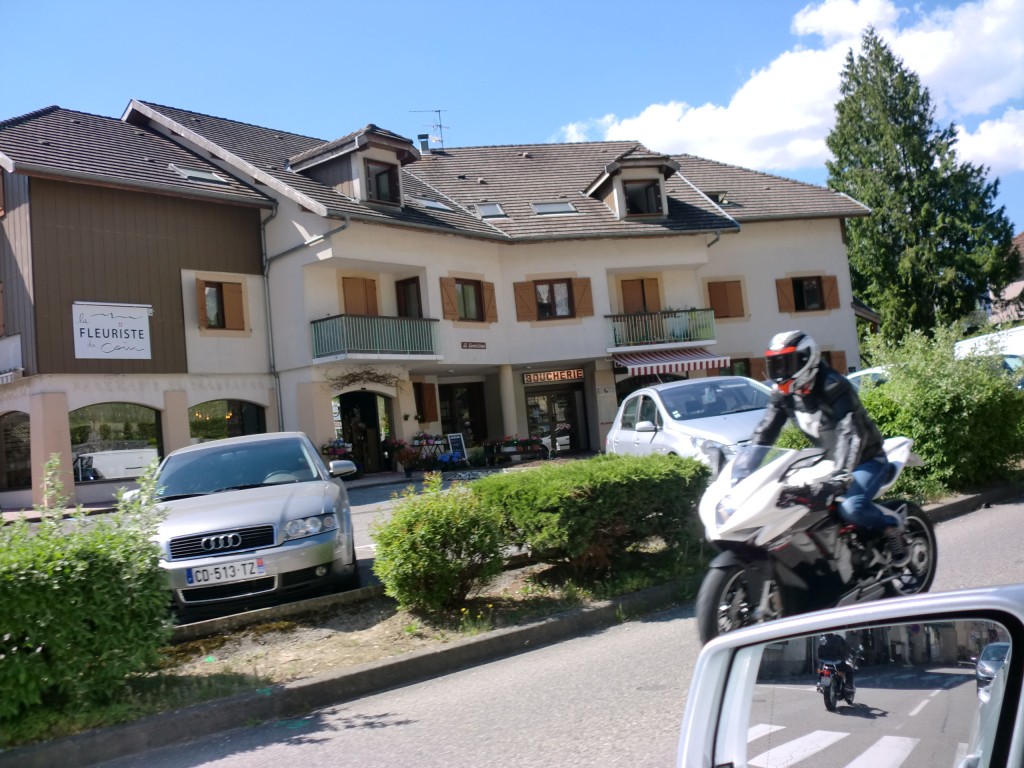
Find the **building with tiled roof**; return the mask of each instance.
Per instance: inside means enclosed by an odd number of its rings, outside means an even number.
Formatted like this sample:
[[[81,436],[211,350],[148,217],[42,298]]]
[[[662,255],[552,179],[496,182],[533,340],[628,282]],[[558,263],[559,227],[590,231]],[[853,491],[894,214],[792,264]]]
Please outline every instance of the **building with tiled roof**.
[[[763,378],[763,347],[773,333],[798,326],[814,335],[835,367],[858,366],[857,339],[843,229],[845,219],[870,213],[854,200],[820,187],[687,155],[665,155],[634,141],[445,148],[411,140],[374,124],[324,140],[143,101],[131,101],[120,121],[89,117],[90,131],[73,140],[79,124],[46,124],[44,110],[0,124],[0,163],[8,197],[0,225],[13,247],[0,252],[0,277],[7,286],[34,270],[70,268],[55,258],[61,240],[36,237],[36,219],[17,212],[25,200],[45,218],[75,220],[72,237],[94,243],[71,254],[81,275],[73,294],[44,292],[51,325],[40,322],[44,295],[5,308],[0,363],[20,372],[0,382],[0,432],[14,426],[40,436],[40,450],[74,461],[98,450],[112,450],[124,409],[162,454],[195,440],[262,430],[300,429],[321,445],[341,439],[368,473],[392,466],[385,437],[411,439],[420,429],[435,434],[461,433],[469,446],[506,435],[563,435],[571,451],[600,451],[621,397],[649,380],[737,373]],[[151,343],[143,352],[122,350],[100,363],[74,344],[76,302],[150,308]],[[165,242],[175,231],[133,209],[159,201],[194,205],[187,241],[196,249],[189,259]],[[210,208],[251,211],[229,245],[218,232],[205,239],[193,232]],[[130,232],[98,238],[112,212],[87,206],[88,198],[116,189]],[[75,478],[77,497],[89,501],[113,487],[104,479]],[[25,334],[40,336],[44,327],[59,355],[26,352]],[[32,493],[9,471],[6,499],[25,500]],[[80,425],[108,420],[104,444]],[[31,381],[63,376],[45,395]],[[234,264],[225,251],[236,244],[249,256]],[[31,139],[8,127],[34,122]]]

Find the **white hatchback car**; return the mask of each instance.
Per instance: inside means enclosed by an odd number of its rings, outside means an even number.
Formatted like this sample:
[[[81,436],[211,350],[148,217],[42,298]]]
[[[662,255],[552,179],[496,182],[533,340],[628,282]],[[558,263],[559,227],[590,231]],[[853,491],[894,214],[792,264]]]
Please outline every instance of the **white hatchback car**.
[[[332,461],[327,468],[307,435],[297,432],[263,434],[206,442],[173,451],[160,465],[156,479],[157,505],[167,513],[157,532],[162,567],[166,572],[178,610],[218,607],[247,608],[287,594],[357,586],[358,576],[349,501],[340,477],[357,471],[351,461]]]
[[[737,445],[747,442],[770,402],[771,388],[749,378],[734,376],[722,376],[660,384],[636,390],[623,401],[607,436],[605,447],[607,453],[641,455],[652,453],[696,457],[706,461],[708,451],[717,447],[729,457],[735,453]]]

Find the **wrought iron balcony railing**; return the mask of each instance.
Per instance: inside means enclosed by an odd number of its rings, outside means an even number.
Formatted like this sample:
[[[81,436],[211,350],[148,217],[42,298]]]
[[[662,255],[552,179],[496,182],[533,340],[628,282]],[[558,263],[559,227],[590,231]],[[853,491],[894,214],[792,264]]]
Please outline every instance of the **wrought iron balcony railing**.
[[[716,332],[715,327],[714,313],[712,309],[690,309],[628,314],[607,315],[612,328],[613,347],[627,347],[660,344],[681,344],[689,342],[699,342],[714,341]]]
[[[346,315],[337,315],[313,321],[311,327],[314,359],[343,354],[370,354],[400,357],[416,355],[438,355],[438,320],[397,317]]]

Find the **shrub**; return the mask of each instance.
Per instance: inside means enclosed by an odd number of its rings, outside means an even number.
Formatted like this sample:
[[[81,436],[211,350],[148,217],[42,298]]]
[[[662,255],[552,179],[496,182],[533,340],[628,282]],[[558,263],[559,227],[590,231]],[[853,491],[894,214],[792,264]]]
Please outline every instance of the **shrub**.
[[[151,538],[159,521],[152,504],[155,469],[151,467],[140,480],[140,493],[131,501],[120,498],[117,512],[86,520],[81,508],[69,525],[59,519],[64,506],[55,457],[46,466],[46,503],[39,509],[43,522],[33,526],[22,520],[0,528],[0,687],[0,722],[17,718],[34,706],[55,707],[108,700],[121,689],[129,675],[155,667],[170,631],[167,583]]]
[[[1005,478],[1024,456],[1024,392],[1016,388],[1014,380],[1001,369],[998,358],[984,355],[955,359],[953,352],[955,333],[950,329],[937,329],[932,339],[916,332],[905,338],[899,347],[886,345],[875,337],[868,342],[868,351],[874,363],[888,366],[890,372],[887,384],[862,390],[861,399],[885,436],[905,435],[914,439],[914,451],[924,460],[924,467],[906,471],[894,492],[927,489],[933,494],[940,485],[951,490],[966,490]]]
[[[500,515],[483,506],[469,486],[456,484],[444,492],[440,473],[425,476],[423,492],[417,496],[414,488],[406,488],[388,521],[374,525],[371,532],[376,545],[374,571],[384,585],[386,593],[404,607],[431,612],[460,606],[473,589],[486,584],[501,572],[506,543],[502,531]]]
[[[513,540],[527,545],[536,557],[551,563],[567,562],[579,572],[605,570],[625,554],[629,548],[652,537],[661,537],[670,547],[679,547],[697,535],[695,510],[710,474],[706,466],[695,460],[668,456],[636,457],[609,455],[561,464],[545,465],[522,472],[495,474],[476,481],[473,487],[486,507],[500,510]]]
[[[475,446],[468,449],[467,454],[467,460],[471,467],[481,467],[485,466],[487,462],[485,450],[482,446]]]

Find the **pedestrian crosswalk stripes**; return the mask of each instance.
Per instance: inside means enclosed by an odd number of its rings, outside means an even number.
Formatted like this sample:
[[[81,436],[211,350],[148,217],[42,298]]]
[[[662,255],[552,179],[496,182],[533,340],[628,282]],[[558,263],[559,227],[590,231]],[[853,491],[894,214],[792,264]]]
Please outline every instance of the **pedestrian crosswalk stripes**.
[[[778,732],[786,730],[785,726],[760,723],[748,728],[748,745],[771,735],[768,748],[748,760],[748,765],[757,768],[786,768],[799,765],[822,765],[820,753],[852,734],[848,732],[817,730],[805,735],[787,738]],[[851,761],[842,768],[899,768],[904,765],[920,742],[918,738],[885,735],[874,739]],[[958,745],[956,758],[950,764],[957,766],[966,755],[967,745],[962,743]]]

